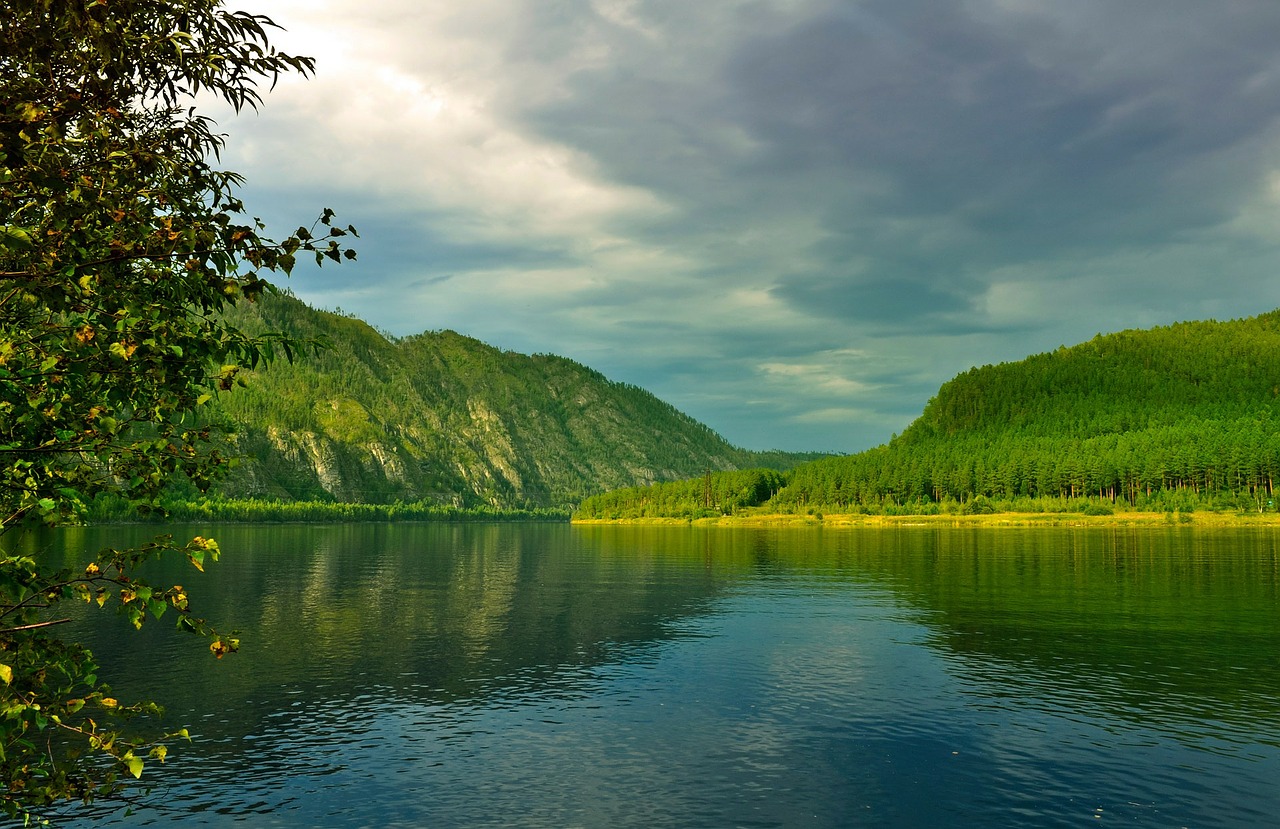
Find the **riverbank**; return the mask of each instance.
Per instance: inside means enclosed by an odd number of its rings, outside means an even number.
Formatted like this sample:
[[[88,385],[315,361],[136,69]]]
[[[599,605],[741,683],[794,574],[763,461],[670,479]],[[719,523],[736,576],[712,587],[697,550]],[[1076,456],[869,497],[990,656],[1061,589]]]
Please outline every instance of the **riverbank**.
[[[1113,526],[1280,527],[1280,513],[1204,512],[1185,513],[1117,512],[1111,515],[1087,515],[1080,513],[1001,513],[966,515],[956,514],[919,515],[811,514],[745,513],[692,519],[679,518],[603,519],[575,519],[573,523],[581,525],[645,525],[755,527],[908,527],[912,526],[957,527],[1038,527]]]
[[[145,523],[151,524],[214,522],[256,524],[426,522],[448,523],[485,522],[569,521],[570,513],[567,507],[523,509],[505,509],[488,506],[459,507],[424,502],[380,504],[310,501],[278,501],[263,499],[237,499],[208,498],[196,501],[171,501],[162,503],[163,510],[143,517],[123,501],[100,506],[86,517],[85,523],[100,525]]]

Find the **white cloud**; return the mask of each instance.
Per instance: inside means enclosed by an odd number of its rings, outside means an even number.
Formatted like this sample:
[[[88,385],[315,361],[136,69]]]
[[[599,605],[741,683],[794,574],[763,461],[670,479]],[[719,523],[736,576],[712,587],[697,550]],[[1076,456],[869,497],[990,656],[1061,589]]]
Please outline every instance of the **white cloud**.
[[[293,32],[283,46],[318,57],[317,78],[280,84],[263,116],[236,121],[230,152],[233,164],[245,164],[255,182],[282,187],[323,179],[329,186],[375,194],[410,211],[428,211],[439,226],[461,239],[494,241],[555,239],[587,251],[613,244],[611,226],[663,213],[662,201],[642,188],[607,181],[587,154],[523,130],[502,107],[513,86],[537,78],[514,77],[502,58],[502,31],[514,29],[504,3],[471,3],[465,16],[441,6],[403,7],[404,16],[380,15],[387,28],[371,26],[364,8],[352,4],[266,2],[267,12]]]
[[[807,411],[794,415],[789,418],[791,422],[799,424],[849,424],[877,417],[877,413],[870,409],[857,407],[827,407]]]
[[[846,398],[859,396],[874,390],[874,386],[849,376],[859,370],[866,371],[864,352],[853,349],[843,349],[836,351],[824,351],[810,355],[803,361],[768,361],[760,363],[756,368],[764,381],[772,383],[780,394],[801,392],[807,395],[833,396]]]

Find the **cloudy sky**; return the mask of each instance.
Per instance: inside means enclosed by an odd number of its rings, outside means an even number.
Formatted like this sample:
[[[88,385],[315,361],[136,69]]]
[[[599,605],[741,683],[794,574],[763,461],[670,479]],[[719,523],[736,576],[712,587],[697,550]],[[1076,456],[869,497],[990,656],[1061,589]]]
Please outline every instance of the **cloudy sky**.
[[[245,0],[286,27],[277,44],[320,61],[314,79],[282,81],[259,114],[218,120],[230,137],[225,165],[249,176],[245,197],[253,212],[284,232],[330,206],[362,232],[355,265],[297,272],[288,285],[317,307],[341,307],[396,335],[449,328],[512,351],[557,353],[649,390],[747,448],[854,451],[880,444],[911,422],[942,381],[974,365],[1013,360],[1106,332],[1193,319],[1251,316],[1280,306],[1280,8],[1273,0],[634,0]]]

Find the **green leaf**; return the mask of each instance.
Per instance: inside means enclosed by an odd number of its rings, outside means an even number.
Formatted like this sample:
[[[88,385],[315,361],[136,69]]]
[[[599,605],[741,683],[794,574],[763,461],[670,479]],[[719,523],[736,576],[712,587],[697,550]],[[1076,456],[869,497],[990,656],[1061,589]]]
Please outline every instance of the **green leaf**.
[[[134,756],[130,753],[125,756],[124,761],[134,778],[140,778],[144,767],[144,762],[141,758]]]
[[[30,249],[33,245],[30,229],[26,228],[11,226],[0,226],[0,245],[12,249]]]

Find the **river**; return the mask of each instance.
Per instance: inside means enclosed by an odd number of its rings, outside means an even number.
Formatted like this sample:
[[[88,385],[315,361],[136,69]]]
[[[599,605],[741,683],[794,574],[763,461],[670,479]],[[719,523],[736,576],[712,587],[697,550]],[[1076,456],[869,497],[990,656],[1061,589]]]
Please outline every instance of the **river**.
[[[203,614],[241,633],[242,651],[219,661],[196,639],[155,621],[136,633],[110,612],[86,610],[77,632],[90,641],[118,698],[155,698],[194,738],[143,775],[151,790],[132,814],[96,815],[72,826],[337,827],[934,827],[1021,826],[1280,827],[1280,534],[1272,530],[1171,528],[881,529],[752,529],[505,524],[173,527],[175,535],[213,535],[224,557],[203,576],[186,566],[163,567],[152,577],[182,582]],[[75,562],[85,550],[151,536],[154,527],[70,529],[24,540],[27,548]]]

